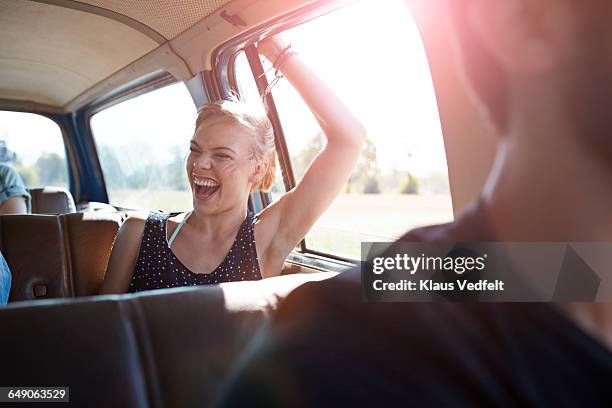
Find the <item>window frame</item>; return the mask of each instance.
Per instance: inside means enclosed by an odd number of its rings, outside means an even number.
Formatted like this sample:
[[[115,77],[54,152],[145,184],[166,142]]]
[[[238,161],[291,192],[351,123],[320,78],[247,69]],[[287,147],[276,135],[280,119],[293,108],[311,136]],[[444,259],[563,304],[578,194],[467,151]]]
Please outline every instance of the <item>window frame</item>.
[[[13,112],[33,114],[44,117],[50,120],[59,128],[64,149],[67,174],[67,188],[71,193],[74,196],[79,184],[80,180],[77,170],[77,162],[71,140],[68,134],[67,125],[68,120],[67,115],[52,111],[48,111],[37,109],[28,110],[27,107],[23,107],[18,104],[15,105],[11,104],[0,103],[0,111]],[[33,105],[35,109],[38,105]]]

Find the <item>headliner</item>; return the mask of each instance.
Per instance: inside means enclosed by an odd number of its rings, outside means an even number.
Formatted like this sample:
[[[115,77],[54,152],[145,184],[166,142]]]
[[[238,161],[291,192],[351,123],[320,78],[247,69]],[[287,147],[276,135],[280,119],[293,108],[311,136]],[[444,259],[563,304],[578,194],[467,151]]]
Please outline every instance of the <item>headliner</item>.
[[[132,0],[123,1],[113,0],[54,0],[40,1],[0,0],[0,65],[0,100],[24,101],[59,108],[65,107],[77,97],[125,67],[149,53],[225,5],[230,0],[150,0],[146,1]]]

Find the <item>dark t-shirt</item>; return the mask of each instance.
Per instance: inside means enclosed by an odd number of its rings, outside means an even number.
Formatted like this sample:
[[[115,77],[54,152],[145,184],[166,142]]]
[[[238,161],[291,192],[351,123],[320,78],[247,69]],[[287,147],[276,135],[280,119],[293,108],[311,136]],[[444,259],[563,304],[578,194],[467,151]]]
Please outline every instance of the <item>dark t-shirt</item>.
[[[309,283],[294,291],[282,305],[268,333],[258,338],[227,393],[225,403],[230,406],[242,404],[273,406],[323,406],[351,404],[357,406],[413,405],[422,406],[612,406],[612,352],[579,328],[552,304],[532,303],[363,303],[361,297],[359,270],[353,270],[327,281]],[[407,241],[494,241],[480,206],[476,202],[453,223],[414,230],[401,238]]]

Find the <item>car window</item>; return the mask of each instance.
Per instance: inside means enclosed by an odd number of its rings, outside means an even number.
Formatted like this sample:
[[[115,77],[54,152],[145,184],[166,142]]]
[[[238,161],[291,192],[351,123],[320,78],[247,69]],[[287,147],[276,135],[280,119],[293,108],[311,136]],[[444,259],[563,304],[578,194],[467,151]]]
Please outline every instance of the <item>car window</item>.
[[[140,209],[157,209],[169,211],[182,211],[192,208],[192,199],[184,165],[190,139],[193,133],[197,112],[191,96],[183,83],[177,83],[136,97],[108,108],[93,115],[91,119],[91,128],[95,140],[110,203],[122,207]]]
[[[339,196],[306,236],[306,249],[356,259],[360,259],[360,243],[366,241],[392,241],[414,227],[452,221],[453,216],[444,147],[433,86],[423,45],[417,27],[402,0],[387,1],[384,8],[375,0],[363,0],[282,33],[283,39],[291,44],[301,57],[345,102],[367,128],[367,140],[358,163],[350,179]],[[297,93],[286,80],[282,78],[272,91],[287,143],[296,180],[300,179],[310,162],[323,145],[324,137],[315,119]],[[243,55],[239,55],[235,63],[239,89],[248,99],[255,100],[253,76]],[[270,81],[275,77],[271,64],[261,58]],[[368,21],[368,29],[364,30],[363,21]],[[282,192],[273,192],[275,200]]]
[[[13,166],[21,176],[26,186],[30,188],[49,186],[55,186],[68,188],[68,169],[65,146],[61,130],[53,120],[39,114],[5,111],[0,111],[0,162]]]
[[[254,105],[253,110],[264,109],[262,99],[258,91],[257,85],[249,65],[248,60],[244,51],[240,51],[236,56],[234,64],[234,74],[237,84],[239,96],[242,102]],[[276,164],[276,173],[275,182],[270,191],[273,197],[278,198],[278,196],[286,191],[283,181],[281,167],[281,165],[277,157]]]

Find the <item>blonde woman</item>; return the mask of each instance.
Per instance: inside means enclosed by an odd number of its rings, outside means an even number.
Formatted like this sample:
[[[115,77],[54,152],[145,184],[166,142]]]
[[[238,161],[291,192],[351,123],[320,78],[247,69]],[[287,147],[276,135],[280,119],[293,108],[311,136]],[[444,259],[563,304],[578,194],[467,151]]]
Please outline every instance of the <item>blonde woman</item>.
[[[278,40],[273,38],[258,44],[258,50],[279,69],[306,102],[327,137],[327,143],[311,164],[296,187],[256,215],[249,213],[247,204],[250,191],[268,190],[273,184],[275,171],[275,147],[271,123],[265,115],[252,112],[244,104],[228,101],[210,103],[199,111],[186,165],[186,170],[193,196],[193,211],[175,216],[152,212],[147,216],[130,216],[122,226],[115,241],[101,293],[120,293],[189,285],[211,284],[240,280],[254,280],[279,275],[286,257],[303,238],[318,218],[334,200],[349,176],[358,158],[365,136],[363,127],[342,102],[303,63],[296,54]]]

